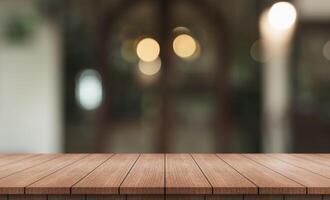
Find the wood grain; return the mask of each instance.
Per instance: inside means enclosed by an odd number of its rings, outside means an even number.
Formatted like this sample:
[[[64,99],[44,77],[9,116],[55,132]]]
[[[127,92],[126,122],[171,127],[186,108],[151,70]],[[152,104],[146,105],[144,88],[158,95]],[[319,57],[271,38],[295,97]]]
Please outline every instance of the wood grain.
[[[288,195],[290,196],[286,195],[285,198],[285,200],[322,200],[322,196],[320,195]]]
[[[84,200],[87,198],[83,195],[48,195],[48,199],[46,200]]]
[[[206,178],[193,159],[190,154],[166,154],[166,194],[212,194],[212,188]]]
[[[246,195],[245,197],[244,195],[244,200],[284,200],[284,196],[282,195]]]
[[[241,200],[245,199],[243,197],[243,195],[206,195],[206,198],[204,199],[209,200]]]
[[[321,153],[316,155],[318,155],[318,156],[330,159],[330,154],[328,153]]]
[[[127,195],[127,200],[165,200],[165,195]]]
[[[33,155],[35,154],[10,154],[6,155],[2,155],[0,158],[0,166],[6,165],[16,162],[20,161],[24,159],[34,157],[32,156],[37,156],[37,154]]]
[[[87,195],[86,200],[126,200],[126,196],[124,195]]]
[[[330,166],[330,158],[328,158],[321,156],[318,154],[295,154],[295,156],[308,160],[310,160],[316,163],[322,164],[328,166]]]
[[[86,156],[86,154],[67,154],[62,156],[61,156],[44,163],[35,166],[11,175],[4,178],[0,179],[0,194],[24,194],[25,187],[54,172]]]
[[[56,154],[50,155],[42,154],[38,154],[40,155],[32,156],[29,158],[22,160],[18,162],[8,164],[0,167],[0,179],[8,176],[21,171],[40,164],[49,160],[54,159],[60,155]]]
[[[328,178],[330,178],[330,166],[323,165],[313,161],[306,159],[300,157],[292,154],[274,154],[270,155],[272,156],[283,161],[295,166],[306,169],[307,170],[318,174],[324,176]]]
[[[119,194],[119,188],[121,184],[125,178],[139,156],[139,154],[116,154],[104,163],[83,179],[73,186],[71,190],[73,194]]]
[[[306,192],[305,187],[293,181],[282,175],[271,170],[266,167],[251,160],[241,155],[235,154],[218,154],[219,157],[230,165],[234,168],[241,174],[258,186],[259,190],[259,194],[305,194]]]
[[[142,154],[139,158],[130,172],[120,187],[120,193],[123,194],[164,194],[165,186],[165,162],[163,154]]]
[[[166,200],[205,200],[205,195],[167,195],[166,198]]]
[[[215,154],[193,154],[192,156],[203,172],[211,184],[213,188],[213,194],[257,194],[258,190],[256,186],[226,163],[218,158]]]
[[[297,167],[287,163],[280,160],[275,159],[270,156],[264,155],[250,154],[246,154],[247,157],[273,170],[297,182],[306,187],[307,187],[307,193],[310,194],[330,194],[330,179],[328,179],[324,177],[299,167]]]
[[[111,157],[112,154],[92,154],[50,175],[38,181],[27,187],[25,192],[28,194],[70,194],[71,187],[80,180],[101,164]]]
[[[8,199],[11,200],[47,200],[47,195],[9,195]]]
[[[190,199],[203,200],[281,199],[290,200],[330,200],[329,154],[198,154],[108,154],[8,154],[0,156],[0,184],[0,200],[99,200],[163,200],[167,199],[174,200],[186,200]]]

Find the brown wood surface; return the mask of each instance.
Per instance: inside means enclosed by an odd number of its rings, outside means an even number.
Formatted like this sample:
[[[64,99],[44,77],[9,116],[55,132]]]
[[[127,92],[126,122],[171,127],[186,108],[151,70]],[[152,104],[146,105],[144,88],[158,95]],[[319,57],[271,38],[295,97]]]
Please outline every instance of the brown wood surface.
[[[70,194],[71,188],[72,186],[84,177],[88,175],[93,170],[104,162],[111,157],[111,154],[91,154],[76,162],[38,181],[27,187],[26,188],[26,193],[29,194]]]
[[[289,196],[285,196],[285,200],[322,200],[322,196],[320,195],[293,195]]]
[[[330,178],[330,166],[328,166],[306,159],[305,159],[293,154],[272,154],[271,156],[281,160],[295,166],[303,168],[306,170],[313,172],[325,177]]]
[[[276,172],[241,155],[235,154],[218,154],[219,157],[230,165],[234,168],[240,173],[258,186],[260,194],[305,194],[306,192],[305,187]]]
[[[20,161],[24,159],[29,158],[37,155],[29,154],[8,154],[6,155],[1,155],[0,160],[0,166],[7,165],[15,162]]]
[[[322,156],[318,154],[295,154],[295,156],[302,158],[306,160],[310,160],[316,163],[322,164],[328,166],[330,166],[330,158],[327,158]]]
[[[165,195],[141,195],[137,194],[139,195],[127,195],[127,200],[165,200]]]
[[[71,190],[73,194],[119,194],[119,188],[122,183],[134,164],[138,158],[140,154],[116,154],[104,163],[83,179],[73,186]]]
[[[240,174],[234,169],[229,165],[220,159],[214,154],[193,154],[192,156],[203,172],[211,184],[213,188],[213,193],[216,194],[257,194],[258,190],[256,186],[251,182]]]
[[[0,178],[3,178],[15,173],[19,172],[28,168],[35,166],[39,164],[50,160],[55,158],[59,156],[60,155],[55,154],[51,155],[42,154],[40,155],[31,156],[30,158],[22,160],[18,162],[11,163],[0,167]]]
[[[244,197],[239,195],[167,195],[166,197],[163,195],[127,195],[129,196],[123,195],[86,195],[88,196],[82,195],[8,195],[0,195],[0,200],[166,200],[226,200],[285,200],[329,200],[330,196],[312,195],[244,195]]]
[[[322,157],[329,159],[330,159],[330,154],[329,153],[325,154],[326,153],[320,153],[322,154],[317,154],[317,156]]]
[[[126,196],[124,195],[87,195],[86,198],[86,200],[126,200]]]
[[[165,186],[165,163],[164,154],[142,154],[139,158],[130,172],[120,187],[120,193],[123,194],[164,194]]]
[[[191,155],[187,154],[166,154],[166,194],[212,194],[212,188],[208,181],[193,159]]]
[[[47,200],[84,200],[87,198],[83,195],[48,195],[48,196]]]
[[[245,200],[283,200],[285,199],[283,195],[247,195],[249,196],[245,196],[244,199]]]
[[[0,180],[0,194],[24,194],[25,187],[29,185],[66,166],[86,156],[86,154],[66,154],[35,166],[16,173],[1,179]]]
[[[174,200],[178,199],[229,200],[256,199],[314,200],[329,199],[330,193],[330,180],[329,176],[330,164],[330,154],[140,154],[11,154],[0,155],[0,183],[0,200],[26,200],[30,199],[43,200],[91,200],[95,199],[106,200],[163,200],[167,199]]]
[[[166,200],[205,200],[205,195],[198,195],[194,194],[196,195],[168,195],[166,196]]]
[[[206,195],[206,198],[204,199],[209,200],[242,200],[244,199],[243,195]]]
[[[9,195],[8,198],[8,200],[47,200],[47,195]]]
[[[292,165],[280,160],[276,159],[275,159],[271,156],[267,155],[247,154],[245,156],[271,169],[293,180],[306,187],[307,187],[307,193],[312,194],[330,194],[330,179],[327,178],[299,167]]]

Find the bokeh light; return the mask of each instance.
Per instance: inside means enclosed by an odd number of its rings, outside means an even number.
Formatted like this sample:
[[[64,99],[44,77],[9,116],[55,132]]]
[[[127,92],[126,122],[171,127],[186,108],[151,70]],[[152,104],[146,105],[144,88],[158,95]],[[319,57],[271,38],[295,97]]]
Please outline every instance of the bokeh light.
[[[173,31],[174,34],[185,34],[190,33],[190,31],[187,27],[181,26],[179,26],[173,29]]]
[[[181,34],[174,39],[173,44],[173,49],[176,55],[182,58],[187,58],[192,56],[196,51],[197,47],[196,42],[194,38],[187,34]]]
[[[291,4],[287,2],[277,2],[279,3],[275,3],[270,9],[268,15],[268,19],[269,23],[274,29],[279,30],[284,30],[289,28],[293,26],[295,22],[297,17],[297,13],[295,7]]]
[[[150,75],[149,76],[157,74],[160,71],[161,67],[161,60],[158,56],[158,58],[151,62],[145,62],[141,60],[139,61],[138,65],[140,72],[146,75]]]
[[[138,56],[141,60],[146,62],[150,62],[156,59],[159,55],[160,51],[160,47],[158,43],[155,39],[149,38],[144,38],[138,42],[136,50]]]
[[[330,60],[330,40],[328,41],[327,41],[323,47],[323,53],[324,57],[328,60]]]
[[[91,110],[95,109],[101,104],[102,100],[102,95],[103,97],[101,78],[100,74],[96,71],[92,69],[87,69],[82,72],[79,77],[77,82],[76,93],[76,98],[79,103],[81,107],[87,110]]]
[[[263,52],[262,44],[262,40],[260,39],[258,40],[257,40],[251,45],[250,52],[251,57],[256,61],[262,63],[267,62],[269,59],[269,55],[268,57],[266,56],[264,50]]]

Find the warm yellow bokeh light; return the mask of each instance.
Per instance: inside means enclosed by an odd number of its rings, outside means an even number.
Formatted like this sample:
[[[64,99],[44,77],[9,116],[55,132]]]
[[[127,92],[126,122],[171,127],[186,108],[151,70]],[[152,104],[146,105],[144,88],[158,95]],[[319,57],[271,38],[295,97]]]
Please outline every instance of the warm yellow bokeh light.
[[[159,72],[161,67],[161,61],[159,57],[158,58],[151,62],[145,62],[141,60],[139,61],[138,65],[140,72],[146,75],[153,75]]]
[[[287,2],[277,2],[279,3],[275,3],[270,9],[268,15],[268,19],[269,23],[274,29],[279,30],[285,30],[293,26],[295,22],[297,17],[297,13],[295,7],[291,4]]]
[[[194,38],[189,35],[185,34],[181,34],[174,39],[173,43],[173,47],[174,51],[179,57],[186,58],[191,57],[196,51],[197,46],[195,41]]]
[[[151,38],[145,38],[138,42],[136,50],[138,56],[141,60],[146,62],[150,62],[156,59],[159,55],[160,51],[160,47],[157,41]]]

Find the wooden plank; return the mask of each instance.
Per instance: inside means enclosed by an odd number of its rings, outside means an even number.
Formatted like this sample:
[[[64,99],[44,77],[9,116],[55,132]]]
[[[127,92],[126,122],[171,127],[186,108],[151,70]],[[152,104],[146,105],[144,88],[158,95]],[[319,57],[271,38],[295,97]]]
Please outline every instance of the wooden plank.
[[[87,175],[93,170],[104,162],[111,157],[112,154],[91,154],[86,157],[48,176],[34,183],[26,188],[25,193],[28,194],[70,194],[70,190],[72,186],[80,180]]]
[[[300,157],[307,160],[310,160],[316,163],[323,164],[323,165],[330,166],[330,158],[328,158],[324,157],[319,154],[295,154],[295,156]]]
[[[330,178],[330,166],[326,166],[310,160],[302,158],[301,157],[290,154],[271,154],[271,156],[272,156],[283,161],[295,166],[303,168],[307,170],[318,174],[325,177]]]
[[[119,194],[119,187],[125,178],[139,156],[138,154],[116,154],[83,179],[76,184],[71,188],[71,192],[74,194]]]
[[[10,154],[6,155],[2,155],[0,158],[0,166],[6,165],[16,162],[20,161],[24,159],[34,157],[32,156],[37,156],[37,154]]]
[[[86,200],[86,197],[83,195],[48,195],[48,199],[46,200]]]
[[[205,200],[205,195],[166,195],[166,200]]]
[[[280,160],[275,159],[272,157],[268,155],[256,154],[245,154],[245,156],[271,169],[297,182],[307,187],[307,193],[310,194],[330,194],[330,179],[328,179],[324,177],[296,166],[289,164]]]
[[[324,195],[323,198],[323,200],[330,200],[330,195]]]
[[[220,158],[226,162],[234,168],[241,174],[258,186],[259,190],[259,194],[305,194],[306,192],[305,187],[293,181],[282,175],[271,170],[266,167],[251,160],[241,155],[235,154],[217,154]]]
[[[286,195],[285,198],[285,200],[322,200],[322,196],[320,195]]]
[[[126,195],[87,195],[86,200],[126,200]]]
[[[0,200],[8,200],[8,195],[0,195]]]
[[[329,159],[330,159],[330,154],[328,153],[321,153],[316,155],[319,155],[317,156],[323,157]]]
[[[127,195],[127,200],[165,200],[165,195]]]
[[[212,188],[208,181],[192,158],[190,154],[166,154],[166,181],[165,179],[166,187],[166,194],[212,194]]]
[[[139,158],[130,172],[120,187],[120,193],[123,194],[164,194],[165,186],[165,165],[164,154],[142,154]]]
[[[8,199],[11,200],[47,200],[47,195],[9,195]]]
[[[244,195],[244,200],[284,200],[284,196],[280,195],[246,195],[245,197]]]
[[[206,200],[241,200],[245,199],[243,197],[243,195],[206,195]]]
[[[0,194],[24,194],[25,187],[54,172],[86,156],[86,154],[65,154],[49,161],[32,167],[4,178],[0,179]]]
[[[17,162],[8,164],[0,167],[0,178],[3,178],[13,174],[29,168],[40,164],[55,158],[59,156],[59,154],[45,155],[47,154],[40,154]]]
[[[258,190],[256,186],[226,163],[218,158],[215,154],[193,154],[192,156],[203,172],[211,184],[213,188],[213,194],[257,194]]]

